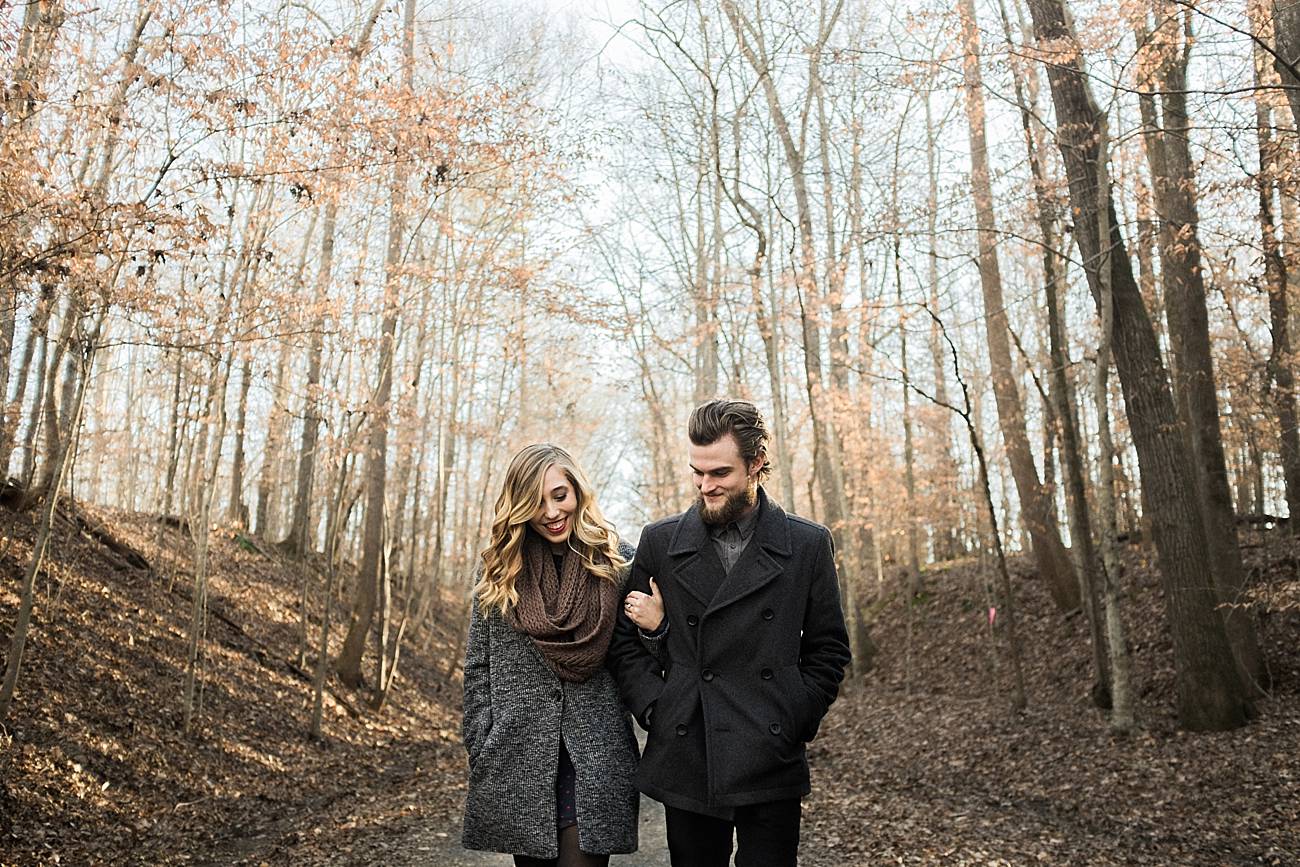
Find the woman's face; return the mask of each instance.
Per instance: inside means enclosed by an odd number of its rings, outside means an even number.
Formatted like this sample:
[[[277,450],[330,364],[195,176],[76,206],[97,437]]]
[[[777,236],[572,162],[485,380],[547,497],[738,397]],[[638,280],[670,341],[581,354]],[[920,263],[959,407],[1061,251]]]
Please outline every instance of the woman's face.
[[[542,503],[528,524],[546,541],[557,547],[565,546],[572,531],[573,518],[577,505],[576,493],[565,472],[558,465],[552,465],[545,472],[543,482]]]

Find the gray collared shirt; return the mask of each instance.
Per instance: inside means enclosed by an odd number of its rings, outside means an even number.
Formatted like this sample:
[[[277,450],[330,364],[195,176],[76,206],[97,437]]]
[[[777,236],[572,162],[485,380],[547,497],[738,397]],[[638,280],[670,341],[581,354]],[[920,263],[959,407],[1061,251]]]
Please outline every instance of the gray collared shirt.
[[[758,520],[760,509],[756,507],[748,514],[723,526],[712,526],[708,528],[709,535],[724,566],[725,572],[729,574],[752,538]]]

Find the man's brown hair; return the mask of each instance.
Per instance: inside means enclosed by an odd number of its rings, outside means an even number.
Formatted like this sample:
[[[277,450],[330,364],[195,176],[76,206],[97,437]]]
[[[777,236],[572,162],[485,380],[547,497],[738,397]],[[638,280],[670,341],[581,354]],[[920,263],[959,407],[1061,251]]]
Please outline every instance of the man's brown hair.
[[[757,473],[758,481],[764,481],[771,471],[771,463],[766,452],[769,436],[764,419],[756,406],[748,401],[736,399],[715,399],[699,405],[691,414],[688,426],[688,435],[692,443],[698,446],[705,446],[713,444],[729,433],[734,437],[738,446],[740,455],[748,467],[755,459],[761,459],[762,463]]]

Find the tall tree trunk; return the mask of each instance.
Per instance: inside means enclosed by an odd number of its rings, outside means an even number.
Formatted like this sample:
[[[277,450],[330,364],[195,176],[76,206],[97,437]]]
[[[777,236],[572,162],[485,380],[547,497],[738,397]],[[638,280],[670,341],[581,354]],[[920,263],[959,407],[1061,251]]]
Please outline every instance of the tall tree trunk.
[[[43,88],[59,31],[68,16],[60,0],[31,0],[25,4],[17,48],[12,62],[13,76],[6,86],[0,110],[0,129],[3,133],[7,159],[18,165],[33,157],[38,140],[37,124],[29,123],[43,103]],[[30,355],[26,356],[17,400],[13,406],[5,403],[4,396],[8,393],[11,371],[11,359],[21,292],[21,268],[7,267],[3,297],[0,307],[0,478],[6,477],[22,403],[22,392],[26,378],[26,363],[30,362]],[[5,217],[12,235],[0,244],[0,260],[16,260],[22,256],[24,247],[31,237],[30,221],[20,213]],[[40,308],[48,312],[48,298],[53,288],[42,286],[42,295],[47,298]]]
[[[1007,654],[1012,667],[1011,710],[1018,712],[1028,707],[1018,626],[1016,605],[992,494],[987,461],[976,423],[980,415],[978,403],[973,404],[970,391],[960,371],[955,347],[948,336],[937,313],[929,310],[930,319],[939,327],[950,356],[954,375],[962,396],[962,404],[960,408],[949,405],[961,417],[967,432],[969,443],[976,459],[977,481],[996,557],[997,577],[994,594],[995,604],[989,609],[988,622],[991,629],[1004,632],[1007,640]]]
[[[276,501],[275,517],[277,521],[281,515],[279,493],[284,481],[283,469],[286,431],[289,416],[285,409],[285,398],[288,392],[287,382],[292,358],[290,340],[281,340],[279,353],[275,368],[275,381],[272,388],[272,399],[267,426],[267,432],[261,468],[258,479],[256,503],[254,511],[254,526],[258,535],[264,539],[272,538],[272,501]]]
[[[30,0],[24,4],[24,12],[16,51],[13,60],[13,79],[7,84],[3,105],[3,114],[0,119],[7,130],[24,123],[36,113],[41,103],[41,92],[59,30],[68,16],[61,0]]]
[[[1162,22],[1157,34],[1166,52],[1158,79],[1164,128],[1155,124],[1148,107],[1144,124],[1153,180],[1153,194],[1159,221],[1161,271],[1173,362],[1173,396],[1190,445],[1195,480],[1216,589],[1225,605],[1224,616],[1232,648],[1248,682],[1257,684],[1265,676],[1252,610],[1241,605],[1245,579],[1237,538],[1236,521],[1223,450],[1205,299],[1206,291],[1199,239],[1195,180],[1189,147],[1190,123],[1186,107],[1187,64],[1192,39],[1190,10],[1180,13],[1169,0],[1155,0],[1156,12]]]
[[[361,665],[376,603],[377,583],[380,577],[386,511],[388,440],[397,322],[399,314],[406,228],[407,162],[398,160],[393,167],[383,293],[378,379],[370,416],[370,432],[367,453],[367,493],[362,558],[355,591],[349,628],[337,665],[341,681],[355,689],[361,684]],[[415,21],[415,0],[406,0],[403,33],[403,79],[408,93],[413,89]]]
[[[1101,334],[1093,393],[1098,423],[1099,481],[1097,500],[1100,528],[1100,558],[1106,641],[1111,675],[1111,728],[1120,733],[1128,733],[1134,724],[1131,665],[1120,606],[1120,561],[1118,547],[1115,493],[1115,450],[1111,432],[1109,405],[1109,379],[1112,355],[1115,309],[1109,279],[1101,273],[1099,281],[1101,322]]]
[[[189,733],[195,716],[200,680],[201,655],[206,635],[211,515],[226,423],[226,393],[233,359],[224,359],[215,353],[209,371],[209,384],[204,417],[206,421],[203,434],[206,453],[201,458],[203,466],[198,482],[197,510],[188,517],[194,547],[194,580],[191,592],[191,618],[187,649],[183,703],[182,729]]]
[[[971,176],[979,242],[979,272],[985,311],[984,321],[990,360],[990,370],[1001,432],[1020,503],[1022,519],[1030,537],[1035,562],[1059,610],[1068,611],[1078,607],[1080,600],[1078,577],[1060,537],[1054,505],[1042,489],[1026,429],[1024,410],[1013,369],[1008,336],[1008,323],[997,252],[997,239],[985,129],[986,121],[980,65],[981,49],[973,0],[960,0],[958,7],[962,34],[965,100],[969,129],[972,169]]]
[[[1167,617],[1173,638],[1179,721],[1191,730],[1224,730],[1244,725],[1253,707],[1234,661],[1214,589],[1203,570],[1210,559],[1200,511],[1195,505],[1196,487],[1186,470],[1192,459],[1179,432],[1168,377],[1160,361],[1154,330],[1134,278],[1105,174],[1104,119],[1087,87],[1079,44],[1069,28],[1062,0],[1030,0],[1029,4],[1039,48],[1051,60],[1046,65],[1058,122],[1057,139],[1067,170],[1071,200],[1076,217],[1074,233],[1099,315],[1104,313],[1103,279],[1107,280],[1113,315],[1116,361],[1136,451],[1165,594]]]
[[[716,89],[709,80],[708,85],[711,92],[710,114],[705,119],[709,126],[708,132],[697,130],[697,169],[695,195],[695,273],[693,283],[693,303],[695,310],[695,339],[696,361],[694,399],[697,404],[718,396],[720,362],[718,353],[716,285],[719,270],[716,257],[720,250],[720,238],[710,237],[705,227],[717,224],[717,210],[720,205],[717,196],[716,184],[719,179],[714,169],[719,160],[719,146]],[[711,73],[711,59],[706,35],[705,73]],[[711,199],[710,218],[706,220],[706,198]]]
[[[1084,448],[1078,432],[1075,396],[1068,376],[1069,352],[1059,289],[1064,284],[1066,259],[1061,249],[1060,222],[1045,162],[1044,129],[1039,121],[1039,82],[1036,72],[1026,77],[1013,63],[1013,85],[1033,181],[1035,213],[1042,241],[1042,258],[1050,363],[1050,398],[1048,406],[1060,439],[1060,455],[1073,561],[1089,622],[1095,677],[1092,694],[1095,705],[1104,709],[1112,707],[1110,663],[1106,639],[1101,577],[1086,493]],[[1007,46],[1014,46],[1011,23],[1003,2],[998,0]]]
[[[304,396],[303,424],[300,437],[293,507],[289,531],[282,545],[292,552],[302,555],[312,548],[312,494],[320,422],[320,384],[328,299],[333,261],[338,210],[338,201],[336,193],[326,202],[322,231],[319,267],[316,279],[316,311],[311,328]]]
[[[937,220],[939,211],[938,190],[938,134],[933,119],[930,90],[926,90],[924,105],[926,122],[927,172],[927,279],[930,310],[936,314],[941,311]],[[957,556],[963,546],[960,539],[960,505],[957,510],[945,512],[946,523],[932,524],[936,560],[949,560]],[[948,405],[946,362],[943,346],[943,337],[937,320],[931,318],[929,333],[929,346],[934,379],[934,396],[940,405]],[[942,422],[931,435],[936,439],[935,448],[942,471],[954,487],[959,481],[958,464],[952,450],[951,428],[945,411]]]
[[[350,454],[345,454],[338,470],[338,481],[330,500],[326,518],[325,551],[326,562],[321,630],[313,679],[313,703],[310,732],[313,739],[320,740],[323,711],[323,692],[329,669],[329,656],[328,649],[333,613],[333,596],[337,570],[338,542],[342,527],[346,522],[349,509],[345,507],[345,495],[349,485],[353,459]]]
[[[911,401],[911,381],[907,345],[907,318],[902,316],[899,327],[901,372],[902,378],[905,490],[907,507],[905,516],[907,548],[908,590],[910,599],[915,600],[924,590],[919,551],[918,524]],[[893,259],[895,275],[896,300],[900,314],[904,310],[901,275],[901,237],[896,231],[893,240]]]
[[[1279,432],[1280,454],[1291,532],[1300,536],[1300,435],[1297,431],[1297,414],[1293,362],[1289,333],[1288,271],[1278,237],[1274,209],[1275,192],[1281,162],[1277,155],[1278,144],[1272,137],[1272,108],[1261,91],[1255,97],[1257,137],[1260,169],[1257,175],[1259,210],[1264,266],[1264,281],[1269,303],[1271,346],[1267,368],[1272,384],[1273,406]],[[1263,49],[1257,45],[1254,50],[1256,88],[1277,84],[1277,79],[1267,63]],[[1253,0],[1254,17],[1261,30],[1257,37],[1267,43],[1272,36],[1267,17],[1262,15],[1262,0]]]

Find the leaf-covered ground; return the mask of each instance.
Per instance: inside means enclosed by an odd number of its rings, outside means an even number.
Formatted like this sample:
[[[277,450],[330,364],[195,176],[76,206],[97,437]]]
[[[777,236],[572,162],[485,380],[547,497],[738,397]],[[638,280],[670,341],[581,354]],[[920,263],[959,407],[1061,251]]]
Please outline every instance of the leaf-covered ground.
[[[60,521],[51,568],[42,577],[18,698],[0,733],[0,864],[312,864],[461,865],[510,863],[458,852],[458,813],[463,791],[458,675],[452,672],[461,615],[450,602],[435,628],[407,649],[389,704],[378,715],[365,707],[366,696],[330,681],[322,742],[308,740],[313,654],[298,660],[300,569],[266,542],[216,532],[201,711],[191,734],[181,732],[192,545],[186,534],[145,517],[84,509]],[[1264,615],[1261,632],[1274,680],[1256,721],[1240,731],[1211,735],[1178,733],[1172,715],[1173,676],[1159,587],[1140,547],[1128,548],[1125,609],[1135,661],[1141,729],[1129,737],[1115,738],[1089,700],[1089,659],[1083,618],[1057,614],[1032,576],[1017,575],[1018,608],[1025,649],[1029,710],[1016,716],[1007,710],[1005,670],[991,655],[981,568],[972,562],[928,573],[926,601],[908,609],[896,595],[873,601],[876,667],[847,687],[810,749],[815,791],[807,801],[801,863],[817,867],[866,864],[1296,864],[1300,857],[1300,615],[1294,608]],[[0,507],[0,619],[6,643],[32,535],[31,516]],[[1243,536],[1243,552],[1256,583],[1266,589],[1296,581],[1299,547],[1276,532]],[[654,824],[646,825],[648,850],[627,866],[665,863]],[[310,637],[318,635],[320,588],[313,582]],[[335,651],[344,632],[343,603],[332,627]]]
[[[1136,546],[1126,550],[1125,616],[1133,653],[1140,729],[1129,737],[1115,737],[1090,701],[1091,667],[1084,619],[1057,615],[1038,582],[1022,574],[1015,583],[1025,652],[1029,707],[1024,714],[1009,713],[1004,665],[994,671],[981,571],[973,564],[931,573],[925,602],[909,612],[900,598],[885,602],[872,637],[880,648],[876,669],[839,701],[810,752],[815,768],[814,793],[805,806],[809,838],[802,862],[815,867],[851,864],[1131,864],[1188,865],[1300,864],[1300,618],[1293,612],[1264,615],[1260,630],[1273,678],[1270,695],[1259,702],[1260,717],[1245,729],[1210,735],[1178,732],[1173,713],[1173,668],[1159,581],[1148,562],[1152,553]],[[1244,534],[1243,555],[1256,585],[1269,587],[1295,579],[1298,545],[1278,534]]]
[[[233,532],[214,532],[208,630],[199,710],[191,734],[181,730],[192,577],[188,535],[147,518],[81,510],[91,523],[60,521],[49,576],[42,576],[18,694],[0,737],[0,864],[162,864],[309,863],[342,856],[371,837],[403,836],[415,829],[449,826],[458,808],[462,750],[459,744],[459,690],[446,675],[456,638],[441,627],[405,655],[387,707],[378,715],[365,708],[366,696],[346,689],[334,678],[325,697],[322,742],[308,740],[314,653],[298,664],[300,571],[259,540],[242,540]],[[0,617],[7,649],[19,577],[30,553],[31,517],[0,508]],[[153,570],[138,569],[90,536],[97,525],[144,556]],[[336,653],[345,632],[346,603],[336,605],[331,644]],[[318,641],[321,588],[313,578],[310,641]]]

